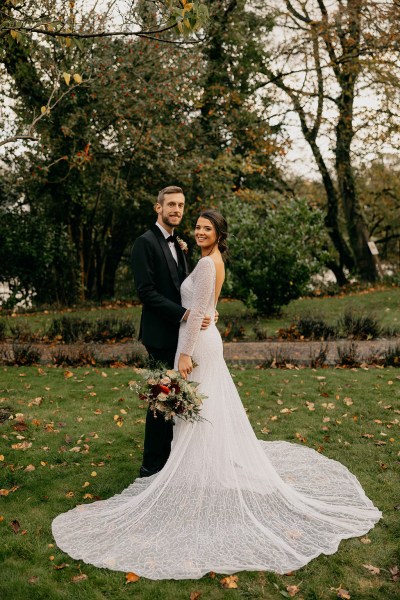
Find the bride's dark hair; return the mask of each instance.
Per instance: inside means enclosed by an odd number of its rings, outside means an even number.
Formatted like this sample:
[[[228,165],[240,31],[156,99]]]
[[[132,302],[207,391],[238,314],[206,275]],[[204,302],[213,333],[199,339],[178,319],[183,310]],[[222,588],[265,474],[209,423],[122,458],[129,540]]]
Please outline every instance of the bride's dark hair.
[[[228,232],[228,226],[226,221],[224,217],[217,211],[213,209],[208,209],[203,211],[199,216],[200,217],[207,219],[214,225],[216,232],[218,243],[218,248],[220,251],[224,260],[227,258],[228,252],[227,238]]]

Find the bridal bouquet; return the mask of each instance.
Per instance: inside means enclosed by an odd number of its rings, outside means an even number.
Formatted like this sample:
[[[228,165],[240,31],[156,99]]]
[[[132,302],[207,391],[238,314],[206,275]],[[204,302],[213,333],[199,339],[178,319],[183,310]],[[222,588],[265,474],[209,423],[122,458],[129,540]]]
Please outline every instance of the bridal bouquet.
[[[202,403],[206,396],[197,391],[199,384],[193,381],[189,382],[182,377],[179,372],[172,370],[163,371],[161,370],[152,370],[138,369],[135,371],[141,375],[142,381],[130,383],[130,388],[138,394],[140,399],[146,401],[156,417],[158,412],[164,416],[165,420],[171,420],[174,416],[193,422],[202,419],[200,412]]]

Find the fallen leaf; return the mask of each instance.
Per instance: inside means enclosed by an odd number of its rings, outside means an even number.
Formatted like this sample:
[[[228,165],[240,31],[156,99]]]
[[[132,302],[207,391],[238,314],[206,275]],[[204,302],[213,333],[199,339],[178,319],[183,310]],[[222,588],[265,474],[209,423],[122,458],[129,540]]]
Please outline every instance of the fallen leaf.
[[[53,565],[53,568],[56,570],[60,570],[65,568],[69,566],[69,564],[65,563],[63,563],[59,565]]]
[[[372,540],[367,537],[362,537],[361,539],[360,537],[360,542],[364,544],[370,544]]]
[[[224,589],[234,589],[238,588],[237,582],[239,577],[235,575],[231,575],[224,578],[220,580],[220,583]]]
[[[3,454],[0,454],[0,461],[4,461],[5,458]]]
[[[24,469],[24,471],[31,472],[35,470],[37,468],[34,465],[30,464]]]
[[[29,449],[32,445],[32,442],[29,442],[26,441],[18,443],[12,445],[11,447],[12,449],[23,450]]]
[[[397,565],[395,565],[389,568],[389,573],[390,571],[392,581],[396,582],[400,580],[400,571]]]
[[[96,471],[92,471],[91,474],[92,477],[96,477],[97,476],[97,472]]]
[[[93,497],[93,495],[89,493],[87,493],[82,497],[85,499],[92,499]]]
[[[363,564],[362,566],[368,570],[375,575],[379,575],[380,573],[380,569],[377,567],[372,566],[374,565],[368,564]]]
[[[197,600],[201,597],[202,593],[200,592],[194,591],[196,592],[191,592],[190,596],[190,600]]]
[[[128,572],[126,575],[126,584],[129,583],[133,583],[137,582],[140,578],[141,577],[132,572]]]
[[[298,592],[300,591],[300,587],[296,585],[288,585],[286,589],[290,597],[295,597]]]
[[[74,497],[74,492],[72,491],[70,491],[65,494],[66,496],[66,497],[70,498]]]
[[[10,524],[10,525],[16,535],[18,533],[20,529],[20,525],[18,521],[18,520],[14,519]]]
[[[56,558],[54,557],[56,556],[52,555],[50,557],[49,555],[49,560],[52,561]]]
[[[79,574],[81,575],[77,575],[71,578],[73,582],[78,582],[83,581],[89,578],[88,577],[86,574]]]
[[[344,600],[350,600],[351,598],[349,591],[345,589],[341,588],[340,587],[337,591],[337,597]]]
[[[216,575],[216,573],[211,571],[211,572],[208,573],[208,575],[211,579],[215,579]]]
[[[91,483],[87,481],[81,486],[84,488],[89,486],[90,484]]]
[[[28,407],[36,406],[40,406],[42,403],[43,398],[41,397],[37,397],[28,403]]]
[[[64,378],[67,379],[73,377],[73,372],[72,372],[68,370],[64,371]]]

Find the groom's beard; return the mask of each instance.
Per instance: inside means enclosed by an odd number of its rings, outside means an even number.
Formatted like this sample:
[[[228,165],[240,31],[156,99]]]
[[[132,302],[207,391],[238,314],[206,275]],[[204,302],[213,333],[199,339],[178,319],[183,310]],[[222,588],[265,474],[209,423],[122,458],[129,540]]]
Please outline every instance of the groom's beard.
[[[163,224],[168,226],[172,228],[174,228],[180,225],[182,219],[182,215],[181,217],[178,217],[172,221],[169,219],[172,217],[162,215],[162,220]]]

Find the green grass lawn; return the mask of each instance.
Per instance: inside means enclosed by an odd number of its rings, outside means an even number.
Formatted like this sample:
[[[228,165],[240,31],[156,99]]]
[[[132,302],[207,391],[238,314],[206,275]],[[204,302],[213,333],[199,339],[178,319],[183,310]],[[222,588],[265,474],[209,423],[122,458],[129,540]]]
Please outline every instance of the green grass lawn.
[[[319,557],[300,570],[288,576],[280,576],[273,573],[242,572],[238,574],[238,589],[226,590],[221,587],[221,574],[199,580],[155,582],[141,578],[137,583],[125,584],[125,574],[96,568],[71,559],[55,546],[51,533],[51,522],[56,515],[84,502],[107,498],[127,487],[136,477],[141,460],[145,413],[127,384],[135,376],[130,368],[108,369],[80,368],[69,371],[57,368],[23,368],[9,367],[0,369],[0,414],[10,410],[14,418],[0,424],[0,519],[1,559],[0,598],[10,600],[84,600],[118,600],[126,598],[145,600],[189,600],[191,592],[200,592],[202,599],[278,599],[288,595],[287,586],[299,586],[296,598],[307,600],[335,600],[338,588],[348,589],[351,599],[394,599],[399,585],[392,580],[390,568],[399,564],[399,513],[394,507],[400,503],[399,460],[400,376],[396,370],[265,370],[233,368],[232,373],[258,438],[269,440],[283,439],[312,447],[345,464],[359,479],[368,495],[383,512],[384,517],[367,536],[342,542],[336,555]],[[371,565],[381,570],[375,574],[362,565]],[[88,577],[77,581],[72,580],[80,574]]]
[[[323,317],[330,324],[334,324],[344,313],[347,308],[351,308],[357,313],[364,311],[374,314],[384,328],[396,328],[400,330],[400,288],[391,287],[372,291],[363,291],[348,295],[329,297],[305,297],[291,302],[288,306],[283,308],[282,315],[278,318],[259,318],[259,325],[267,331],[268,337],[275,337],[280,328],[286,328],[297,321],[300,316],[310,314]],[[34,333],[44,333],[53,319],[63,314],[88,319],[95,319],[107,317],[113,317],[123,319],[131,319],[136,326],[136,332],[139,328],[141,306],[124,306],[110,304],[105,306],[76,309],[68,309],[61,311],[45,311],[9,316],[2,316],[0,311],[0,320],[5,319],[10,325],[18,323],[22,326],[26,325]],[[226,301],[222,300],[217,307],[222,318],[238,318],[244,328],[247,341],[254,339],[254,327],[255,319],[248,320],[249,310],[239,301]]]

